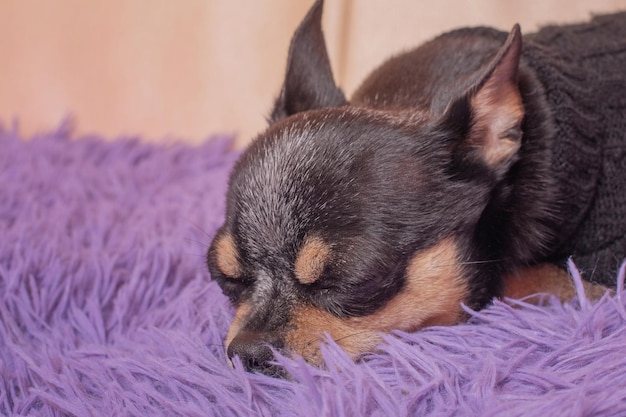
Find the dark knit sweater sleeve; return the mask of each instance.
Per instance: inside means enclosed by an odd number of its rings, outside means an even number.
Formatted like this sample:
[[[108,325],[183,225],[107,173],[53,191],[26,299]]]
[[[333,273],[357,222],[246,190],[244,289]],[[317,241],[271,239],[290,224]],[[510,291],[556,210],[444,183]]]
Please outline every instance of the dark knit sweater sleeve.
[[[552,143],[552,171],[558,183],[561,214],[564,221],[559,231],[560,248],[557,254],[566,257],[572,254],[575,263],[593,279],[607,281],[626,256],[626,13],[596,17],[590,23],[563,27],[547,27],[527,37],[524,54],[544,88],[553,114],[556,131]]]

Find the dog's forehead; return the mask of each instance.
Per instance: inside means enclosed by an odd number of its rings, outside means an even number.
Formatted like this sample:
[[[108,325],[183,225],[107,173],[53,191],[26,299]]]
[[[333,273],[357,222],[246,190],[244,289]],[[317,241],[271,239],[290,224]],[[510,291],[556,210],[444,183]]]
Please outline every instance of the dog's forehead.
[[[408,158],[417,161],[420,156],[432,155],[434,150],[426,143],[430,126],[426,124],[427,117],[418,111],[404,112],[378,111],[371,109],[346,106],[341,108],[323,109],[299,113],[271,125],[253,143],[245,152],[235,168],[232,178],[233,188],[245,197],[246,192],[263,189],[269,192],[284,194],[285,190],[302,192],[302,188],[290,189],[300,186],[331,188],[360,180],[356,171],[361,172],[370,164],[375,156],[379,162]]]
[[[326,217],[330,215],[332,207],[339,199],[348,200],[355,191],[356,176],[352,172],[359,150],[346,136],[351,133],[342,132],[343,128],[340,118],[323,115],[295,117],[285,123],[272,127],[253,144],[241,158],[232,175],[229,200],[231,213],[237,219],[237,226],[252,236],[256,236],[281,247],[289,236],[302,236],[314,218]]]
[[[295,115],[274,124],[253,143],[237,164],[231,178],[228,201],[228,216],[243,245],[260,256],[292,250],[308,235],[326,229],[355,232],[359,223],[373,211],[368,208],[407,199],[401,196],[418,189],[425,181],[424,172],[437,172],[432,166],[424,170],[425,161],[437,154],[427,142],[419,138],[419,129],[407,128],[401,116],[348,107],[313,111]],[[411,209],[416,210],[419,203]]]

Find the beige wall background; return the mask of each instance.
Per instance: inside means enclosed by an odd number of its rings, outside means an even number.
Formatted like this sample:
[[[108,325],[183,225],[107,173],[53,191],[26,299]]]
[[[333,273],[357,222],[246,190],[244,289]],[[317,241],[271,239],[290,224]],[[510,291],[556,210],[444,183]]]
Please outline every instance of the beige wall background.
[[[243,145],[265,126],[265,118],[281,84],[290,37],[313,0],[47,0],[1,0],[0,5],[0,122],[6,126],[17,119],[23,136],[55,128],[69,115],[73,116],[75,134],[96,133],[111,138],[127,135],[139,135],[150,140],[181,139],[196,143],[215,132],[232,132],[238,134],[238,144]],[[323,24],[336,79],[349,95],[365,75],[386,57],[430,38],[448,29],[466,25],[488,25],[507,30],[517,21],[527,33],[542,25],[586,20],[591,14],[626,9],[626,0],[326,0]]]

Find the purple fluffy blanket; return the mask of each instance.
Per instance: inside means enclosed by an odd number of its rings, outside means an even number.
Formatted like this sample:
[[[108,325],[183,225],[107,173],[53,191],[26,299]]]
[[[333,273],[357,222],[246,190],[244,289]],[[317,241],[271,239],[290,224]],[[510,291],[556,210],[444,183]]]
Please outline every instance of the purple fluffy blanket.
[[[501,302],[473,315],[468,324],[388,337],[380,351],[354,364],[332,343],[324,351],[328,364],[326,369],[312,368],[298,359],[279,359],[292,372],[293,380],[281,380],[244,372],[238,364],[228,367],[222,345],[233,311],[204,267],[204,253],[222,218],[227,175],[238,154],[229,150],[230,138],[219,136],[197,147],[179,144],[155,145],[128,138],[110,142],[92,136],[70,141],[64,129],[23,141],[13,130],[0,131],[0,415],[63,416],[437,416],[571,416],[626,416],[626,294],[621,283],[616,295],[589,303],[579,289],[579,298],[565,305],[553,300],[540,308],[521,303],[515,308]],[[624,281],[624,266],[617,281]]]

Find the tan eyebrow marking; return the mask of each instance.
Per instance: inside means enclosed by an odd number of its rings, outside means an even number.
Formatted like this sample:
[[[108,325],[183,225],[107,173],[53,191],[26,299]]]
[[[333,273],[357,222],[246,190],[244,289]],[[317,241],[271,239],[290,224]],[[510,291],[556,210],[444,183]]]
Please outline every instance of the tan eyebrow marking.
[[[221,272],[230,277],[235,278],[239,277],[241,274],[241,266],[239,262],[237,249],[231,234],[226,234],[219,238],[216,244],[216,260],[217,266]]]
[[[329,259],[331,251],[330,246],[318,236],[309,236],[306,239],[297,256],[294,266],[295,277],[301,284],[310,284],[316,281],[321,275]]]

